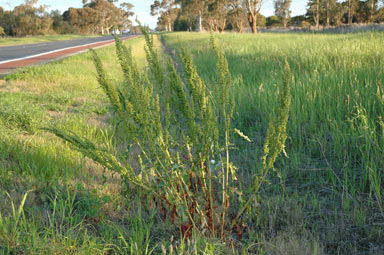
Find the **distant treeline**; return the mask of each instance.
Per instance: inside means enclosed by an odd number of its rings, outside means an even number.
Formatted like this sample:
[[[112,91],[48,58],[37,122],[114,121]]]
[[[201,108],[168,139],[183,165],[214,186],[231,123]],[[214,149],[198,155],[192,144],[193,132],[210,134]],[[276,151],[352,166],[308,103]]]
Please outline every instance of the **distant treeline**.
[[[234,30],[238,32],[243,32],[244,28],[250,27],[255,34],[258,27],[273,26],[279,26],[283,27],[292,26],[298,26],[305,27],[314,26],[318,28],[321,26],[325,27],[338,26],[343,24],[362,23],[378,23],[384,21],[384,0],[367,0],[363,1],[357,0],[347,0],[342,2],[337,0],[310,0],[307,4],[307,11],[305,15],[291,17],[291,13],[290,9],[292,0],[274,0],[275,15],[268,17],[264,16],[259,12],[264,2],[263,0],[155,0],[151,7],[152,15],[160,15],[158,21],[158,30],[177,31],[183,30],[198,31],[214,29],[215,31]]]
[[[45,6],[37,6],[38,0],[27,0],[22,4],[17,6],[11,11],[5,11],[0,5],[0,35],[16,36],[35,35],[80,33],[81,34],[109,34],[112,28],[117,27],[120,29],[129,29],[132,23],[129,18],[134,14],[131,10],[134,6],[129,3],[121,3],[119,8],[114,4],[115,0],[83,0],[83,8],[70,8],[62,14],[59,10],[48,13]]]
[[[325,27],[338,26],[343,24],[362,23],[370,24],[384,22],[384,0],[362,0],[347,0],[343,2],[335,0],[309,0],[306,14],[292,17],[290,9],[292,0],[274,0],[275,15],[268,17],[264,16],[259,12],[265,0],[155,0],[151,6],[151,15],[158,15],[158,30],[173,31],[194,31],[213,30],[218,31],[231,30],[239,32],[243,32],[245,28],[250,28],[255,34],[258,27],[284,27],[293,26],[298,27],[321,26]],[[63,13],[57,10],[48,13],[45,6],[37,6],[38,0],[26,0],[23,4],[17,6],[11,11],[4,11],[0,5],[0,35],[16,36],[75,33],[80,34],[109,34],[112,28],[117,27],[121,30],[126,28],[134,32],[139,29],[133,26],[130,17],[134,15],[132,11],[133,5],[127,2],[121,3],[119,7],[116,6],[116,0],[82,0],[83,8],[70,8]]]

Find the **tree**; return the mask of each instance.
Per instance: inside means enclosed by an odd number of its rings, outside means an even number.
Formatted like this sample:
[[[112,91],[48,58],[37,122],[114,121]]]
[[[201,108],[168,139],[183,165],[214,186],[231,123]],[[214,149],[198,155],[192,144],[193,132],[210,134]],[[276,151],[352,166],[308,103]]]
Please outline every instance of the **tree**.
[[[368,0],[364,2],[364,11],[365,9],[367,23],[369,23],[369,24],[373,22],[375,18],[375,14],[377,13],[377,9],[378,1],[376,0]]]
[[[347,20],[348,24],[352,24],[353,20],[353,18],[356,14],[358,6],[358,1],[356,0],[347,0]]]
[[[69,23],[76,31],[78,33],[86,34],[95,33],[100,30],[98,16],[97,12],[93,9],[88,7],[85,7],[81,8],[70,8],[62,14],[65,21],[69,22]]]
[[[295,16],[291,17],[290,22],[291,25],[297,27],[301,26],[303,22],[303,21],[307,21],[307,19],[305,15],[297,15],[299,16]]]
[[[179,12],[177,17],[174,23],[174,31],[192,31],[194,26],[193,27],[193,23],[190,19],[190,17],[189,17],[182,12]]]
[[[15,7],[12,13],[14,17],[12,31],[16,36],[35,35],[42,35],[52,33],[52,29],[51,31],[53,21],[45,10],[45,6],[35,7],[36,3],[37,5],[37,0],[25,0],[24,4],[19,4],[21,5]]]
[[[330,26],[331,10],[333,6],[332,7],[330,6],[336,4],[336,1],[334,0],[322,0],[321,4],[322,10],[323,15],[324,13],[325,19],[326,27],[328,27]]]
[[[0,36],[2,36],[6,34],[4,28],[2,27],[4,22],[4,11],[2,7],[0,5]]]
[[[122,3],[119,9],[115,4],[116,0],[82,0],[83,4],[83,8],[70,8],[61,15],[60,10],[53,11],[49,14],[45,11],[46,6],[37,6],[38,0],[24,0],[24,3],[15,7],[13,11],[4,11],[0,6],[0,25],[6,34],[11,36],[40,35],[54,33],[94,33],[109,33],[111,28],[115,26],[122,27],[127,27],[132,23],[128,18],[134,14],[131,11],[133,5],[126,3]]]
[[[334,25],[338,26],[342,24],[342,20],[344,15],[346,12],[346,7],[343,3],[339,3],[334,0],[333,1],[331,5],[331,10],[330,14],[331,18],[331,23]]]
[[[134,16],[134,12],[132,12],[132,10],[134,6],[133,4],[126,2],[120,4],[120,8],[124,11],[123,18],[122,16],[123,20],[122,22],[124,27],[127,28],[129,27],[130,29],[132,26],[132,20],[131,22],[130,17]]]
[[[246,11],[243,7],[242,2],[241,0],[230,0],[228,3],[229,10],[228,15],[228,21],[231,25],[234,30],[240,33],[242,33],[244,29],[244,24],[247,22],[246,17]]]
[[[50,16],[53,21],[52,27],[55,32],[59,34],[65,34],[74,33],[76,32],[73,26],[70,25],[68,21],[65,21],[63,16],[59,10],[53,10],[55,11],[51,11]]]
[[[127,28],[133,24],[129,18],[135,14],[131,10],[134,6],[127,2],[121,3],[120,8],[115,5],[116,0],[83,0],[83,8],[70,8],[62,14],[65,22],[66,21],[77,30],[78,33],[94,33],[109,34],[112,27]]]
[[[275,10],[275,15],[278,17],[285,28],[287,27],[290,17],[291,13],[290,9],[291,1],[293,0],[275,0],[274,4]]]
[[[204,30],[203,23],[203,18],[208,12],[208,7],[209,1],[207,0],[182,0],[181,2],[181,6],[182,12],[189,16],[191,23],[195,21],[197,22],[198,31],[201,32]]]
[[[259,13],[257,16],[257,26],[260,27],[266,27],[267,19],[266,17]]]
[[[0,6],[0,25],[4,30],[5,34],[11,36],[15,35],[14,28],[15,30],[16,25],[16,21],[15,16],[14,16],[12,11],[3,11],[3,10]]]
[[[337,0],[311,0],[308,4],[307,15],[314,23],[317,28],[321,25],[328,27],[332,25],[341,25],[343,17],[347,12],[347,3],[338,3]]]
[[[102,34],[106,34],[105,33],[109,34],[111,29],[116,26],[122,26],[124,18],[125,12],[121,9],[115,6],[112,0],[93,0],[89,3],[88,4],[86,0],[82,2],[86,2],[85,3],[84,7],[88,7],[94,10],[98,20],[97,24],[100,29]]]
[[[172,31],[174,22],[176,20],[178,11],[177,6],[178,2],[177,2],[173,0],[155,0],[153,4],[151,6],[151,15],[153,16],[160,15],[158,23],[159,24],[164,26],[166,31]]]
[[[256,34],[257,32],[257,16],[260,12],[263,2],[263,0],[243,0],[243,3],[247,11],[247,18],[253,33]]]
[[[321,7],[320,0],[310,0],[308,3],[307,15],[313,18],[313,20],[315,24],[316,28],[319,28],[320,20],[320,9]]]
[[[384,7],[381,7],[376,13],[374,21],[377,22],[384,22]],[[383,3],[384,5],[384,2]]]
[[[270,16],[266,18],[266,26],[269,27],[274,27],[281,26],[281,20],[276,16]]]
[[[208,24],[210,29],[221,32],[224,31],[224,30],[226,26],[229,9],[229,1],[227,0],[214,0],[216,1],[211,1],[208,5],[208,11],[207,15],[205,19],[206,23]]]

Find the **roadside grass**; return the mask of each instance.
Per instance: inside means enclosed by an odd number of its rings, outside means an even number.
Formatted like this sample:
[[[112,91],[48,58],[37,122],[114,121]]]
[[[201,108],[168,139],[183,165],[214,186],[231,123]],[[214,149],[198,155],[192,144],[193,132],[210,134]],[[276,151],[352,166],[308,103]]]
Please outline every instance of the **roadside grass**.
[[[57,35],[37,36],[16,37],[0,37],[0,47],[3,46],[7,46],[23,44],[29,44],[47,42],[66,40],[78,39],[90,37],[96,37],[100,35],[81,35],[71,34],[67,34],[65,35]]]
[[[288,245],[306,240],[317,240],[328,254],[376,254],[382,249],[384,213],[383,209],[384,153],[384,124],[382,119],[384,114],[383,86],[384,76],[384,49],[381,45],[384,38],[383,32],[368,32],[347,35],[303,34],[261,34],[256,37],[252,35],[224,34],[216,35],[227,56],[230,70],[234,80],[235,108],[234,126],[244,132],[255,144],[236,142],[235,158],[234,163],[241,168],[242,180],[247,180],[258,171],[255,164],[261,155],[262,143],[277,96],[277,88],[284,71],[284,59],[288,60],[295,78],[291,88],[292,104],[287,128],[289,137],[286,146],[287,157],[278,159],[275,174],[271,175],[262,195],[259,199],[260,207],[252,229],[272,242],[278,240],[284,243],[286,237],[299,237],[300,240],[286,241]],[[162,34],[165,44],[179,52],[183,49],[192,55],[199,72],[208,85],[214,86],[214,53],[206,47],[210,39],[210,34],[182,33]],[[287,228],[298,232],[287,235]],[[294,251],[280,254],[299,254]]]
[[[41,128],[55,126],[87,138],[93,142],[114,148],[112,108],[97,82],[91,54],[86,53],[45,65],[26,68],[6,77],[0,83],[0,254],[380,254],[383,249],[383,200],[384,138],[383,112],[384,49],[380,46],[384,38],[384,32],[346,35],[262,34],[257,36],[232,34],[215,35],[226,53],[233,81],[236,113],[232,124],[251,139],[251,144],[233,133],[232,161],[240,169],[237,178],[245,191],[250,184],[250,177],[257,173],[268,123],[276,102],[278,87],[282,80],[285,58],[290,64],[294,80],[291,87],[292,99],[286,148],[287,156],[279,159],[250,212],[253,218],[243,226],[243,238],[239,241],[236,232],[226,240],[210,239],[196,232],[188,242],[173,234],[178,231],[143,206],[136,191],[123,189],[120,178],[77,153],[69,145]],[[161,34],[167,46],[179,53],[183,49],[190,53],[206,84],[214,90],[215,56],[209,45],[209,34],[187,33]],[[113,46],[96,50],[112,84],[120,84],[123,78]],[[143,38],[135,38],[124,43],[132,46],[133,54],[141,68],[146,69]],[[161,45],[157,40],[155,45],[160,49]]]
[[[120,180],[70,148],[70,146],[40,128],[54,125],[80,134],[95,142],[106,144],[111,143],[113,131],[109,123],[109,104],[97,82],[90,53],[85,53],[48,64],[21,69],[5,77],[0,84],[0,254],[124,254],[128,246],[135,247],[131,242],[139,242],[129,237],[131,225],[140,224],[137,228],[142,227],[144,221],[139,218],[135,219],[128,218],[128,210],[137,210],[135,203],[128,205],[121,198]],[[115,55],[114,46],[96,50],[105,64],[108,75],[113,82],[120,82],[122,78]],[[134,38],[125,43],[131,45],[137,58],[144,64],[143,38]],[[142,238],[141,242],[148,241],[143,233]]]

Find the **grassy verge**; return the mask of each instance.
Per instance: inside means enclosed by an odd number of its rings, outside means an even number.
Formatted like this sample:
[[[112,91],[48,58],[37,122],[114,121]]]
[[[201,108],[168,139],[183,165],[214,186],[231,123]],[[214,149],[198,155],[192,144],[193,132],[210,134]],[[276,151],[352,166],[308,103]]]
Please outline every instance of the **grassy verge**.
[[[7,46],[23,44],[31,44],[35,43],[48,42],[64,40],[68,40],[85,38],[90,37],[95,37],[98,35],[76,35],[72,34],[74,35],[57,35],[41,36],[37,36],[17,37],[6,37],[0,38],[0,47],[3,46]]]
[[[319,241],[326,252],[334,254],[376,254],[382,247],[383,234],[381,230],[383,219],[383,162],[384,142],[383,137],[384,127],[382,118],[384,114],[383,87],[384,73],[382,68],[384,57],[384,50],[379,46],[384,37],[383,32],[375,32],[344,35],[262,34],[258,36],[230,34],[217,35],[228,57],[230,71],[234,79],[235,101],[235,126],[251,138],[253,145],[244,144],[238,148],[236,164],[242,169],[243,180],[248,180],[250,175],[257,173],[255,164],[260,156],[262,139],[265,135],[269,118],[277,93],[277,87],[284,71],[284,59],[288,60],[294,76],[294,82],[291,87],[292,101],[288,130],[289,138],[286,146],[287,158],[281,158],[276,166],[276,174],[269,177],[270,184],[264,187],[262,197],[259,198],[261,211],[253,226],[254,234],[263,236],[272,241],[282,238],[289,245],[313,238]],[[177,51],[183,49],[191,53],[197,66],[205,81],[214,87],[213,79],[214,53],[205,46],[209,43],[209,34],[175,33],[162,35],[165,43]]]
[[[131,230],[141,224],[140,218],[127,218],[128,211],[136,210],[135,205],[127,205],[121,198],[121,190],[118,177],[110,174],[72,150],[64,143],[40,128],[55,125],[83,135],[95,142],[109,144],[114,130],[109,126],[110,108],[107,100],[97,82],[91,57],[89,52],[48,64],[24,69],[6,77],[0,85],[0,254],[114,254],[122,254],[129,249]],[[104,63],[111,82],[121,82],[123,76],[119,70],[113,47],[106,47],[97,51]],[[145,58],[142,38],[136,38],[125,42],[133,47],[136,57],[143,63]],[[140,238],[140,233],[133,233]],[[25,203],[21,202],[26,195]]]
[[[203,232],[184,243],[177,235],[177,229],[145,208],[139,190],[132,188],[124,189],[120,178],[77,153],[70,146],[39,128],[53,125],[74,133],[108,149],[118,148],[113,136],[117,130],[112,128],[113,110],[97,82],[91,55],[86,53],[46,65],[28,68],[6,77],[0,85],[0,254],[380,254],[383,249],[383,172],[384,132],[383,67],[384,51],[380,45],[384,38],[383,32],[345,35],[263,34],[257,36],[229,34],[217,35],[218,43],[225,49],[232,78],[231,88],[234,93],[234,115],[232,127],[241,130],[252,142],[246,141],[234,133],[228,134],[233,144],[228,144],[233,162],[239,169],[237,173],[239,189],[234,191],[240,198],[250,185],[251,177],[258,174],[268,123],[274,112],[279,85],[284,74],[284,61],[288,60],[294,78],[291,88],[292,99],[286,147],[287,156],[279,159],[248,212],[251,217],[222,239],[204,237]],[[216,55],[210,46],[208,34],[186,33],[162,34],[168,52],[172,49],[179,53],[183,49],[191,55],[206,85],[214,92],[218,83],[215,75]],[[97,50],[111,84],[121,84],[123,79],[113,46]],[[147,70],[142,37],[125,42],[133,47],[133,54],[142,69]],[[149,160],[144,160],[139,164],[148,164]]]

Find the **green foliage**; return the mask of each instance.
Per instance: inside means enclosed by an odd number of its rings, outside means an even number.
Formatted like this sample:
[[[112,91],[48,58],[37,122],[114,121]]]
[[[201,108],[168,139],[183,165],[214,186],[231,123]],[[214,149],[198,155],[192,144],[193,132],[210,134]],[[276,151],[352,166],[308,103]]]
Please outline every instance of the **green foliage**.
[[[11,109],[23,119],[36,118],[31,132],[1,117],[0,124],[0,209],[5,237],[0,234],[0,254],[237,254],[381,254],[382,249],[383,149],[383,106],[382,33],[364,33],[344,35],[302,34],[262,34],[258,36],[233,34],[215,35],[225,52],[231,79],[229,98],[234,98],[231,122],[229,152],[236,180],[229,178],[229,205],[224,240],[213,237],[209,229],[192,229],[190,239],[183,240],[177,230],[184,222],[188,228],[188,216],[177,215],[173,225],[171,220],[172,210],[161,196],[152,194],[152,189],[164,191],[171,185],[164,181],[147,190],[81,156],[65,142],[38,128],[42,125],[53,125],[71,135],[76,134],[86,146],[88,140],[103,154],[113,155],[126,170],[130,164],[140,181],[158,176],[155,170],[163,171],[159,162],[167,163],[158,145],[150,147],[159,135],[151,131],[151,143],[144,136],[148,129],[137,128],[133,113],[127,114],[123,103],[122,110],[130,125],[124,124],[96,79],[91,52],[56,62],[18,71],[1,82],[0,110],[12,113]],[[221,236],[222,202],[222,184],[226,169],[225,128],[219,97],[216,52],[209,46],[210,34],[176,33],[160,35],[166,44],[178,53],[183,64],[173,66],[177,75],[184,69],[178,83],[183,88],[191,118],[175,107],[181,105],[176,92],[170,86],[167,62],[159,59],[167,75],[162,96],[153,76],[141,71],[145,61],[142,36],[126,42],[128,59],[135,57],[138,76],[146,89],[153,87],[150,103],[151,116],[159,119],[149,123],[161,123],[154,130],[159,130],[176,166],[172,170],[183,176],[172,180],[184,180],[188,187],[190,170],[201,162],[209,162],[213,192],[203,192],[199,189],[184,188],[203,205],[203,214],[194,213],[196,223],[201,215],[207,215],[206,198],[193,193],[214,194],[215,236]],[[290,82],[291,104],[285,144],[288,157],[278,157],[271,169],[264,171],[263,156],[267,165],[281,146],[270,146],[280,136],[267,127],[278,125],[280,99],[285,87],[286,59],[289,63],[292,78]],[[109,85],[114,86],[121,102],[133,102],[131,87],[141,87],[126,81],[128,76],[121,71],[113,47],[97,50]],[[27,191],[31,188],[25,201],[22,214],[16,224],[14,218]],[[268,137],[269,155],[265,156],[263,142]],[[185,213],[184,203],[176,208]],[[245,211],[234,221],[243,207]],[[150,160],[142,154],[141,146]],[[16,212],[12,214],[12,201]],[[15,226],[17,231],[7,231]],[[153,174],[142,177],[144,172]],[[263,182],[262,173],[267,174]]]
[[[14,254],[122,254],[119,249],[124,246],[118,239],[119,231],[129,238],[130,228],[126,223],[130,221],[130,215],[121,211],[127,209],[124,199],[119,195],[120,187],[116,184],[120,179],[113,176],[82,156],[60,140],[40,128],[41,126],[54,125],[63,129],[72,131],[106,148],[112,148],[111,136],[114,132],[108,124],[112,108],[96,79],[91,54],[87,53],[48,64],[16,71],[1,82],[0,103],[1,111],[21,117],[19,122],[10,122],[2,114],[0,121],[0,209],[3,223],[14,224],[12,213],[12,200],[16,213],[27,190],[34,189],[28,195],[24,204],[22,215],[19,220],[12,239],[9,232],[0,233],[0,253],[5,255]],[[97,50],[103,63],[108,63],[106,69],[112,83],[116,83],[116,77],[121,75],[112,46]],[[124,43],[132,46],[138,59],[145,61],[144,50],[139,50],[145,41],[141,38],[136,38]],[[15,123],[25,123],[31,119],[30,125],[20,125]],[[147,229],[150,225],[145,221],[144,225]],[[7,230],[2,225],[0,232]],[[130,207],[135,208],[137,204],[133,203]],[[45,38],[29,38],[33,40]],[[123,80],[120,76],[118,82]],[[44,39],[56,39],[52,37]]]
[[[16,128],[26,131],[24,132],[35,133],[42,123],[42,118],[43,114],[39,107],[33,106],[27,103],[23,102],[15,103],[18,98],[8,96],[7,94],[0,94],[0,119],[3,124],[11,128]]]
[[[131,231],[129,233],[119,232],[119,238],[122,242],[121,249],[121,253],[128,254],[149,255],[154,253],[156,246],[152,246],[151,241],[150,233],[154,222],[151,216],[147,223],[142,217],[141,208],[138,208],[137,215],[129,219],[129,223],[131,227]]]
[[[266,25],[267,27],[271,27],[280,26],[282,24],[280,20],[277,16],[270,16],[266,18]]]
[[[129,185],[133,184],[141,190],[142,199],[154,200],[157,205],[158,213],[180,228],[183,238],[189,238],[193,231],[208,232],[213,236],[224,238],[227,232],[227,224],[230,199],[236,197],[233,192],[236,186],[236,168],[230,161],[230,143],[231,123],[234,111],[233,96],[231,91],[232,81],[224,51],[216,44],[216,39],[212,36],[212,44],[217,60],[216,70],[217,82],[213,96],[206,96],[212,94],[204,84],[190,56],[182,52],[181,57],[188,82],[182,80],[170,58],[167,64],[168,68],[166,74],[154,46],[154,41],[144,27],[143,31],[146,41],[147,60],[155,83],[161,89],[152,89],[151,83],[144,74],[140,74],[129,50],[116,38],[116,52],[126,81],[117,88],[108,81],[100,60],[93,51],[93,58],[98,75],[98,81],[115,110],[115,115],[118,125],[117,137],[127,137],[121,145],[117,144],[112,151],[94,144],[90,141],[73,133],[54,128],[46,129],[72,145],[77,150],[109,170],[119,173],[125,183]],[[285,131],[289,108],[289,84],[290,74],[287,70],[287,76],[281,94],[280,105],[277,118],[270,126],[271,132],[266,141],[266,148],[272,148],[265,151],[265,157],[269,156],[268,167],[270,168],[283,148],[286,137]],[[118,146],[126,146],[126,152],[119,150]],[[131,152],[132,148],[138,149],[138,153]],[[266,171],[267,166],[263,166]]]
[[[355,221],[352,211],[358,208],[357,216],[362,207],[373,225],[381,220],[374,217],[374,211],[382,212],[383,184],[383,146],[382,117],[384,113],[383,102],[383,71],[381,67],[384,52],[378,45],[384,35],[381,31],[346,35],[262,34],[256,38],[251,35],[236,35],[228,34],[219,36],[229,60],[229,68],[234,81],[235,113],[232,125],[258,145],[253,146],[247,142],[239,145],[239,151],[233,150],[231,154],[234,162],[246,171],[239,170],[238,177],[243,180],[241,192],[244,197],[244,189],[255,184],[253,176],[260,176],[262,159],[255,167],[256,160],[262,158],[264,153],[263,142],[268,133],[269,121],[278,115],[276,100],[281,93],[283,87],[278,86],[286,73],[285,60],[289,60],[292,79],[290,83],[292,97],[289,120],[287,124],[286,158],[278,158],[264,181],[271,185],[262,185],[250,206],[257,209],[243,211],[256,222],[255,233],[269,228],[262,222],[271,222],[267,215],[274,214],[273,208],[259,215],[259,211],[274,193],[282,202],[276,208],[286,205],[287,199],[303,201],[304,208],[299,208],[309,214],[323,210],[346,214],[351,222]],[[342,238],[337,238],[332,226],[339,225],[328,217],[314,218],[308,223],[308,217],[301,221],[299,215],[293,222],[307,222],[314,234],[325,233],[320,237],[322,244],[336,242],[338,247],[325,249],[330,253],[368,253],[369,247],[359,248],[355,246],[356,240],[369,236],[376,247],[380,247],[376,234],[366,232],[368,228],[358,230],[352,227],[336,227],[344,233]],[[212,78],[212,72],[209,68],[214,64],[214,53],[205,48],[210,39],[209,35],[190,35],[186,33],[163,34],[164,41],[175,50],[188,49],[188,53],[195,56],[194,60],[204,82],[210,85]],[[280,230],[291,225],[291,221],[284,223],[277,221],[274,227]],[[281,219],[285,218],[277,211],[276,216]],[[240,205],[241,207],[249,200],[245,199]],[[300,197],[310,192],[310,197]],[[311,209],[304,207],[311,203]]]
[[[22,245],[24,244],[18,242],[21,234],[19,230],[21,224],[25,225],[27,220],[24,211],[24,206],[28,193],[27,191],[23,197],[18,209],[12,200],[11,201],[11,205],[12,211],[9,216],[3,216],[0,211],[0,253],[6,253],[10,254],[14,253],[18,253],[22,251]],[[7,192],[7,197],[11,198]]]
[[[145,38],[146,44],[145,49],[147,61],[149,65],[152,76],[153,75],[154,79],[156,82],[158,89],[163,89],[164,84],[166,80],[165,74],[166,74],[160,60],[159,55],[154,44],[154,40],[153,35],[150,35],[147,27],[142,27],[142,29],[141,30]]]
[[[116,112],[120,113],[122,110],[122,106],[120,103],[118,92],[114,86],[110,85],[107,79],[104,69],[102,68],[102,64],[99,57],[98,57],[93,49],[90,49],[91,53],[92,51],[94,61],[98,76],[97,77],[98,82],[102,88],[109,99]]]
[[[292,77],[289,65],[286,60],[285,67],[285,72],[283,81],[281,89],[279,92],[279,103],[277,115],[271,118],[267,131],[267,133],[264,145],[264,154],[262,160],[262,167],[266,170],[271,169],[278,156],[284,149],[287,136],[286,132],[288,119],[291,100],[290,93],[290,85]]]
[[[232,227],[236,224],[246,209],[250,209],[251,205],[255,201],[259,191],[266,180],[270,169],[271,171],[277,158],[283,151],[286,154],[284,150],[287,137],[287,125],[291,101],[290,86],[292,77],[289,64],[286,60],[285,65],[285,72],[283,81],[279,92],[278,101],[279,102],[276,116],[272,116],[269,123],[263,149],[262,163],[253,179],[253,185],[251,188],[252,194],[242,208],[232,223]],[[281,179],[281,173],[278,173],[278,174]]]

